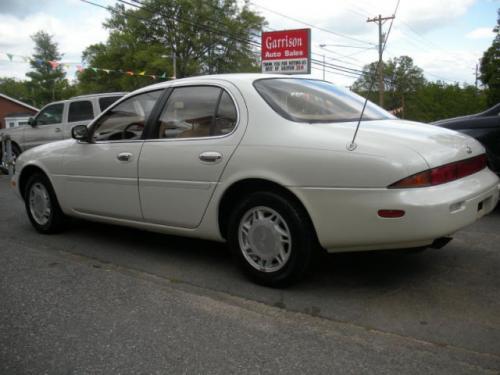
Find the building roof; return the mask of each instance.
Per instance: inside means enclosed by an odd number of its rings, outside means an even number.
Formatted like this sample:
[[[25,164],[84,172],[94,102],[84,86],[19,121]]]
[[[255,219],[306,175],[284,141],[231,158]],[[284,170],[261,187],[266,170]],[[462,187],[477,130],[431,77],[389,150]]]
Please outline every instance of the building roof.
[[[30,109],[34,111],[39,111],[39,109],[29,105],[21,101],[15,99],[4,94],[0,93],[0,98],[3,98],[10,101],[29,109]]]

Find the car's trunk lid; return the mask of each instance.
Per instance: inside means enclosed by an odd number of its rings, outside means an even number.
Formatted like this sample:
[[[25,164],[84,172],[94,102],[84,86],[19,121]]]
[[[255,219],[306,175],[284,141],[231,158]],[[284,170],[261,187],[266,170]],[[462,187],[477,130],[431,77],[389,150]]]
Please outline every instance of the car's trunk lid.
[[[372,146],[377,143],[382,146],[382,150],[386,150],[391,147],[403,147],[412,150],[420,155],[431,168],[456,161],[466,159],[484,153],[484,149],[482,145],[474,139],[466,135],[440,127],[407,121],[401,120],[382,120],[378,121],[370,121],[362,122],[356,141],[361,152],[364,144]],[[348,127],[352,129],[353,136],[356,123],[346,123],[344,124],[316,124],[312,125],[322,128],[328,128],[334,126]]]

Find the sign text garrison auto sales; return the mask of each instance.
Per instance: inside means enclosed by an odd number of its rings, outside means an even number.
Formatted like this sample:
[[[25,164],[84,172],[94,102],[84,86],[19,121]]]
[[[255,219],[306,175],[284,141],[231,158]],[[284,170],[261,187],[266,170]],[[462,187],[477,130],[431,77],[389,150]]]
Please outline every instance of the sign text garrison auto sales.
[[[311,68],[310,54],[311,44],[311,33],[310,29],[297,29],[293,30],[287,30],[268,32],[263,32],[261,45],[262,73],[304,74],[310,74]]]

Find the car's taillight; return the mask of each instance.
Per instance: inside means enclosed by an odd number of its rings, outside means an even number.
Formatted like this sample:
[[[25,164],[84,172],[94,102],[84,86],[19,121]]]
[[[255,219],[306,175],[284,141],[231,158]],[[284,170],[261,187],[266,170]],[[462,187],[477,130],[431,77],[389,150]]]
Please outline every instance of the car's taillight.
[[[432,186],[450,182],[475,173],[485,168],[487,164],[487,158],[485,154],[483,154],[472,158],[455,162],[421,172],[398,181],[390,185],[389,188],[411,188]]]

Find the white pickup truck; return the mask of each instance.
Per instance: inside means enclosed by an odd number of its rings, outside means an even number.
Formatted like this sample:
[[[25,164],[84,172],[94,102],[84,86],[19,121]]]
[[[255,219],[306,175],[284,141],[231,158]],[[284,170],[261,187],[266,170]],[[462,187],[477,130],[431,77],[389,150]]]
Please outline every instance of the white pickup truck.
[[[42,108],[34,118],[30,118],[28,125],[22,125],[18,127],[6,129],[0,129],[0,135],[5,134],[10,135],[12,146],[12,151],[14,158],[27,149],[43,144],[64,139],[71,137],[71,129],[78,125],[87,124],[110,105],[127,93],[121,92],[114,92],[112,93],[107,93],[86,95],[74,97],[68,100],[51,103]],[[0,166],[2,164],[4,154],[0,144]]]

